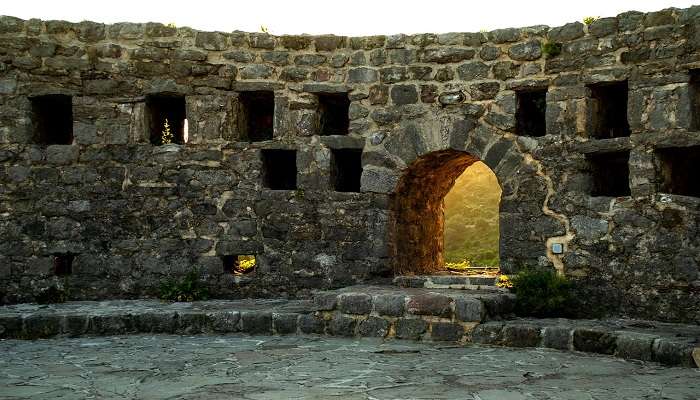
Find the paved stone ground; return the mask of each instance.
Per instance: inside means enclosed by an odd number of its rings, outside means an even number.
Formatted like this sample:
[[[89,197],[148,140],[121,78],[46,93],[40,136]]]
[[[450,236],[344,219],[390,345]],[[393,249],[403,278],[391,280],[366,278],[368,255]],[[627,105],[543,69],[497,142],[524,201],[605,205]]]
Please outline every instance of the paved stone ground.
[[[0,340],[0,399],[328,399],[468,399],[477,400],[548,399],[700,399],[700,371],[695,369],[666,367],[651,363],[630,362],[604,356],[593,356],[542,349],[509,349],[474,346],[454,347],[414,342],[310,337],[288,337],[139,335],[135,336],[91,337],[29,341]]]

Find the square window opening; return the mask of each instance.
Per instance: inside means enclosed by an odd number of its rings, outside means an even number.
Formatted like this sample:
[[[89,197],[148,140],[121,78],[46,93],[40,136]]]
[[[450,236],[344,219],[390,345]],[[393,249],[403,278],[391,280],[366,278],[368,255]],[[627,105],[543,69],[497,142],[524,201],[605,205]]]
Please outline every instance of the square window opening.
[[[589,111],[591,120],[589,130],[589,136],[598,139],[604,139],[630,136],[630,129],[627,116],[628,84],[626,80],[621,82],[603,83],[588,85],[591,95],[590,102],[591,108]]]
[[[334,190],[340,192],[360,192],[362,169],[362,149],[333,149],[331,155],[331,179]]]
[[[186,102],[184,96],[166,95],[151,95],[146,97],[146,113],[149,126],[150,138],[150,142],[155,145],[172,144],[170,143],[183,144],[186,142]]]
[[[236,275],[243,275],[255,272],[257,264],[256,257],[255,255],[226,255],[221,257],[224,273]]]
[[[689,70],[690,79],[689,80],[689,92],[691,104],[691,130],[700,130],[700,69]]]
[[[320,135],[347,135],[349,128],[349,113],[350,101],[347,93],[324,93],[318,95],[320,122]]]
[[[72,268],[75,255],[68,253],[63,254],[55,254],[53,257],[53,268],[55,276],[66,276],[72,274]]]
[[[238,102],[238,125],[240,140],[252,142],[259,142],[273,139],[274,103],[274,91],[246,91],[239,93]]]
[[[669,148],[657,150],[657,156],[660,166],[661,183],[660,188],[661,192],[666,193],[687,196],[700,197],[700,178],[697,173],[698,166],[700,162],[700,146],[693,146],[689,147]]]
[[[616,152],[586,155],[588,160],[592,176],[592,181],[591,196],[597,196],[618,197],[631,195],[629,184],[629,150],[622,152]]]
[[[45,95],[30,98],[32,109],[34,136],[33,138],[35,143],[49,145],[59,144],[60,145],[70,145],[73,141],[73,129],[72,96],[55,94],[56,95]]]
[[[297,187],[297,175],[296,154],[296,150],[287,150],[270,149],[266,150],[262,150],[263,172],[263,184],[265,188],[276,190],[295,190]]]
[[[545,115],[546,109],[546,100],[547,88],[543,89],[520,91],[516,92],[516,100],[517,104],[516,115],[516,134],[523,136],[540,137],[546,135],[546,119]]]

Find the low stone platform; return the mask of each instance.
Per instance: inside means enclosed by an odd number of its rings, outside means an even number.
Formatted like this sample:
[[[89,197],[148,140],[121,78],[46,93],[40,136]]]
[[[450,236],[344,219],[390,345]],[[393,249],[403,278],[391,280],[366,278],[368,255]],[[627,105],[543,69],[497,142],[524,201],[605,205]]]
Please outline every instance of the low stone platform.
[[[145,333],[214,334],[245,333],[259,335],[320,334],[334,336],[392,338],[465,344],[472,343],[516,347],[538,347],[612,355],[623,358],[691,367],[700,365],[700,326],[626,320],[513,319],[511,313],[514,297],[507,292],[491,290],[437,290],[422,288],[401,288],[390,286],[355,286],[334,291],[318,292],[313,300],[217,300],[188,303],[167,303],[154,300],[133,300],[90,302],[72,302],[51,305],[23,304],[0,307],[0,338],[36,339],[56,336],[113,335]]]
[[[393,279],[394,285],[405,288],[422,288],[445,289],[480,290],[506,291],[495,286],[497,277],[489,275],[475,275],[471,276],[453,275],[421,275],[419,276],[398,276]]]

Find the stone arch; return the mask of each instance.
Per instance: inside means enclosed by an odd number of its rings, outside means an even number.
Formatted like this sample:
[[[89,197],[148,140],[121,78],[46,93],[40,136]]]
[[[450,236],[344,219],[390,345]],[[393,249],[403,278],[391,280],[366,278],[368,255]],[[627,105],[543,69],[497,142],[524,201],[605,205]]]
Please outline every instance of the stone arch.
[[[391,195],[390,252],[395,274],[425,274],[438,271],[444,267],[443,202],[444,198],[464,170],[477,161],[482,161],[495,173],[502,190],[500,211],[514,209],[513,204],[518,202],[517,186],[519,180],[535,175],[535,169],[527,166],[526,157],[515,142],[517,138],[473,120],[461,118],[446,118],[436,123],[419,126],[409,123],[393,133],[395,142],[404,144],[396,147],[389,140],[385,147],[392,157],[401,159],[406,165],[399,169],[396,186]],[[503,238],[510,236],[512,232],[509,226],[512,222],[513,214],[500,220],[501,256],[509,257],[508,250],[504,251]],[[529,215],[516,215],[515,218],[530,219]]]

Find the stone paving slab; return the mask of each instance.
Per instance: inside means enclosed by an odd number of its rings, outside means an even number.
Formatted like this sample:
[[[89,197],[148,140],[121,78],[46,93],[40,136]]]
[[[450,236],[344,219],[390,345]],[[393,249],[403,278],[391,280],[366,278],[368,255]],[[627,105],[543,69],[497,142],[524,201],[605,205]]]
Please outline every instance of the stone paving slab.
[[[478,346],[454,347],[395,340],[326,338],[322,337],[216,336],[133,335],[125,336],[69,338],[31,341],[0,340],[0,399],[52,400],[57,399],[218,399],[423,399],[508,400],[585,400],[697,399],[700,392],[700,370],[666,367],[655,363],[631,362],[606,356],[559,352],[548,349],[512,349]]]

